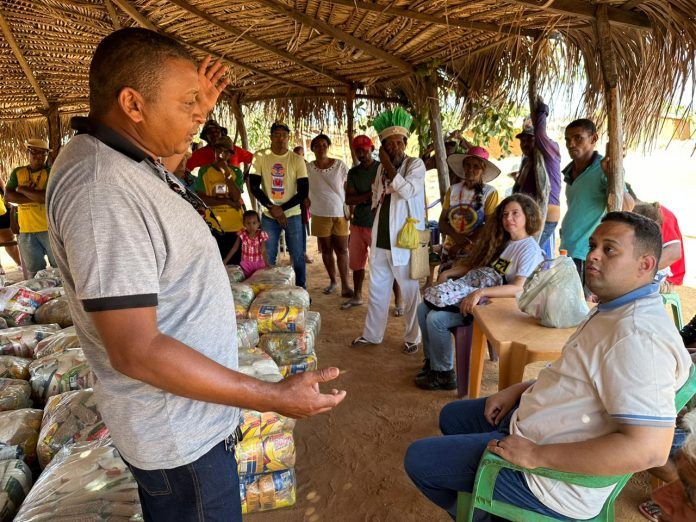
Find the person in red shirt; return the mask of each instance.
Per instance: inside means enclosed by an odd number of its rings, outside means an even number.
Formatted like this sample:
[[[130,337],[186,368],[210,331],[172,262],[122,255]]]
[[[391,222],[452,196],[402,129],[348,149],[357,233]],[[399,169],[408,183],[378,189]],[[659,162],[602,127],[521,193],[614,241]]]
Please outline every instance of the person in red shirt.
[[[682,285],[686,269],[683,241],[678,222],[676,217],[670,210],[656,202],[654,203],[645,203],[641,202],[635,206],[633,212],[646,216],[654,220],[661,226],[661,230],[663,242],[663,249],[658,268],[661,271],[669,268],[670,274],[665,280],[672,285]]]
[[[228,134],[227,128],[220,126],[216,120],[211,119],[206,122],[201,131],[200,138],[206,141],[207,145],[196,150],[187,161],[186,168],[190,171],[201,166],[208,165],[215,163],[215,154],[213,146],[217,139]],[[252,153],[235,145],[233,154],[229,158],[228,162],[230,166],[240,168],[241,163],[245,163],[245,175],[252,162],[253,158]]]

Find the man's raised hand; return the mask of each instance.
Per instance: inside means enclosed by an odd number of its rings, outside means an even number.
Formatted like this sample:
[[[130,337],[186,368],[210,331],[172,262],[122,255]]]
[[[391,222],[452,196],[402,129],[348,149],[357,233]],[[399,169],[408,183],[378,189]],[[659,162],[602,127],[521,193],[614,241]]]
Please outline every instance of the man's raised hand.
[[[210,66],[211,56],[206,56],[201,62],[198,68],[199,89],[198,96],[198,101],[201,111],[206,115],[213,109],[221,93],[231,81],[223,76],[227,73],[228,67],[222,64],[220,58]]]

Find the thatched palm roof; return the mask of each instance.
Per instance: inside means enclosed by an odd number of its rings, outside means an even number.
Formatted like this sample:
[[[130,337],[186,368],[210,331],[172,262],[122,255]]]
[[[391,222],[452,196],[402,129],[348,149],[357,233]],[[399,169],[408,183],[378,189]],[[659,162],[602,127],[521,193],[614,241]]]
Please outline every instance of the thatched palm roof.
[[[590,111],[600,108],[603,85],[596,30],[595,5],[585,0],[381,0],[374,2],[355,0],[1,0],[0,73],[3,87],[0,93],[0,140],[5,142],[30,126],[12,124],[17,120],[27,121],[45,114],[51,104],[64,115],[87,109],[87,73],[91,54],[101,38],[118,27],[138,25],[161,31],[187,44],[198,57],[206,53],[224,57],[230,66],[230,95],[238,94],[243,103],[272,100],[281,108],[293,103],[298,114],[308,114],[330,101],[340,115],[347,91],[357,89],[358,97],[409,98],[415,104],[424,102],[420,79],[426,74],[437,74],[468,99],[502,100],[523,93],[530,62],[539,63],[540,82],[567,82],[582,72],[588,81],[587,106]],[[677,89],[693,73],[696,44],[696,0],[620,0],[607,2],[629,134],[656,120]],[[536,38],[543,43],[533,48]]]

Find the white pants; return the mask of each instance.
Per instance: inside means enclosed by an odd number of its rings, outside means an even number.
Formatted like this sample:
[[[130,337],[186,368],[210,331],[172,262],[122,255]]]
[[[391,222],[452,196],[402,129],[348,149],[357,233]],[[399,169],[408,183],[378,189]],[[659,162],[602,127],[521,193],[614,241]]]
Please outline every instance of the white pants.
[[[391,251],[376,247],[370,261],[370,278],[368,310],[363,335],[366,340],[375,344],[381,343],[384,337],[384,333],[387,325],[393,282],[395,278],[400,287],[405,314],[405,342],[418,343],[422,340],[417,317],[417,308],[421,301],[419,286],[419,281],[409,278],[409,266],[393,266]]]

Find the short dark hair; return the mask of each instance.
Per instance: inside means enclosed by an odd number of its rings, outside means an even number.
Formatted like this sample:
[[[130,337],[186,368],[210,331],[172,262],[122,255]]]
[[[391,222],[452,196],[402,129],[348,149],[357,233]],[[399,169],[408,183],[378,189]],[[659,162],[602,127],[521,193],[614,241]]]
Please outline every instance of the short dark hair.
[[[277,130],[283,130],[289,133],[290,133],[290,129],[289,126],[283,123],[278,122],[274,122],[271,127],[270,132],[272,134]]]
[[[653,255],[656,259],[656,270],[659,263],[662,251],[662,235],[659,225],[653,220],[647,217],[632,212],[624,211],[614,211],[606,214],[602,219],[602,223],[607,222],[615,222],[627,224],[634,230],[635,240],[635,249],[639,255],[646,254]]]
[[[662,215],[660,211],[660,204],[657,202],[651,203],[643,202],[639,202],[635,204],[632,212],[648,218],[653,220],[660,226],[662,225],[663,221]]]
[[[247,218],[254,217],[256,217],[258,221],[259,219],[259,215],[256,211],[252,210],[246,210],[243,214],[243,223]]]
[[[329,146],[331,146],[331,142],[330,138],[326,135],[322,133],[320,133],[311,140],[310,146],[310,150],[314,150],[314,147],[316,143],[320,140],[322,140],[326,141]]]
[[[91,62],[89,74],[89,89],[90,113],[98,116],[107,113],[116,101],[120,92],[126,87],[131,87],[140,93],[149,101],[155,99],[162,80],[166,72],[166,62],[174,58],[194,62],[193,58],[186,48],[175,40],[147,29],[139,28],[124,28],[109,34],[98,44]]]
[[[593,135],[597,133],[597,129],[595,124],[591,119],[580,118],[582,119],[577,119],[573,121],[567,125],[566,130],[573,128],[581,128],[590,134]]]

